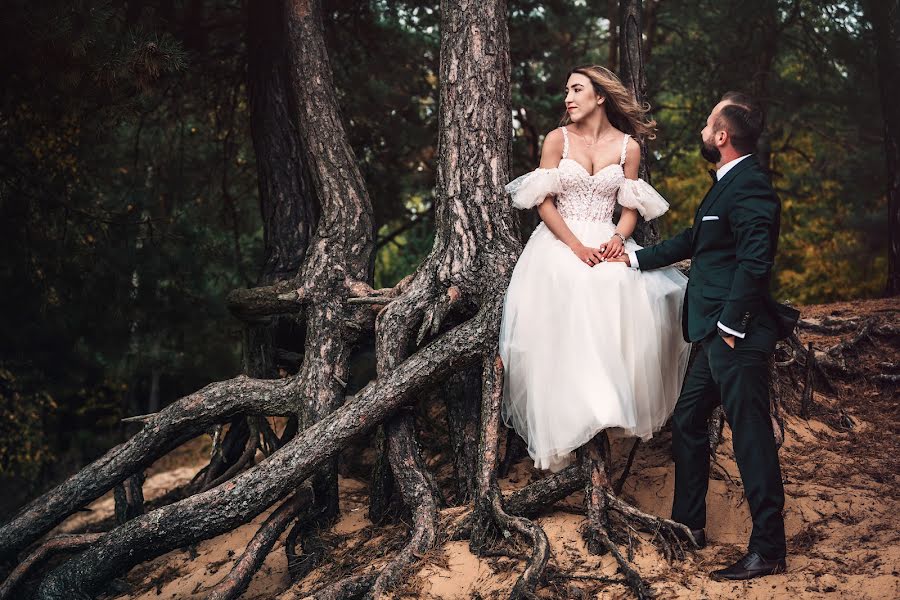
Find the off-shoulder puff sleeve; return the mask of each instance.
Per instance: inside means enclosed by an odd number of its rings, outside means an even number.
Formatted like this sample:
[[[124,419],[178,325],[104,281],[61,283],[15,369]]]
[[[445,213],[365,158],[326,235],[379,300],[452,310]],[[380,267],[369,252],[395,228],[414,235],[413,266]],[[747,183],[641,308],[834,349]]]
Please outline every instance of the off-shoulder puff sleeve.
[[[513,206],[520,209],[529,209],[540,204],[548,194],[558,194],[560,190],[559,174],[557,168],[539,168],[515,179],[507,184],[505,188],[511,196]]]
[[[629,179],[625,178],[619,188],[617,201],[624,207],[636,209],[646,221],[659,217],[668,210],[669,204],[652,186],[642,179]]]

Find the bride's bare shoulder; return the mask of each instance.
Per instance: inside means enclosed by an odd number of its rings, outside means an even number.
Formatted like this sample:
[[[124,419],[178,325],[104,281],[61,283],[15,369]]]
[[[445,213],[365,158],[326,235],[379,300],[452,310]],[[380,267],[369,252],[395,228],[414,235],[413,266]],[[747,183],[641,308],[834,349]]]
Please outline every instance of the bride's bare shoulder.
[[[546,134],[542,145],[541,162],[540,166],[543,168],[549,168],[556,167],[559,163],[562,157],[564,143],[563,134],[560,128],[555,128]]]

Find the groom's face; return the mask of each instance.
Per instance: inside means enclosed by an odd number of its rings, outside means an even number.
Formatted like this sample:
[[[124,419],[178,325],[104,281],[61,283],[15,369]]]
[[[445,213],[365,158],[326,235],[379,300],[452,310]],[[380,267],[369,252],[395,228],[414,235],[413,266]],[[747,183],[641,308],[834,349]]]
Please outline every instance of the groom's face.
[[[716,126],[721,109],[730,102],[723,101],[717,104],[713,109],[707,118],[705,126],[701,132],[701,144],[700,151],[703,158],[712,163],[718,163],[721,159],[721,152],[719,147],[724,144],[727,139],[727,133],[722,129],[716,130]]]

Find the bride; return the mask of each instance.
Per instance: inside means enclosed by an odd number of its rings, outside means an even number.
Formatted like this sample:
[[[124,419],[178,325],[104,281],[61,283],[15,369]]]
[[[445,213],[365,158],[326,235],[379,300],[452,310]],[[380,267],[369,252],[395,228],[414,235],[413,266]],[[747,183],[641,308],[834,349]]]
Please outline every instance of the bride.
[[[544,139],[540,167],[507,184],[515,208],[536,208],[543,222],[535,229],[515,267],[504,301],[499,347],[505,368],[502,419],[525,439],[536,468],[558,470],[571,462],[571,452],[603,431],[647,439],[662,427],[672,412],[683,381],[690,350],[681,333],[681,310],[687,278],[674,268],[642,272],[608,260],[641,247],[631,239],[639,214],[649,221],[667,211],[668,203],[647,183],[637,178],[641,149],[634,137],[653,137],[655,122],[646,118],[646,114],[612,72],[600,66],[574,68],[567,79],[563,126],[550,132]],[[623,207],[617,225],[612,220],[616,202]]]

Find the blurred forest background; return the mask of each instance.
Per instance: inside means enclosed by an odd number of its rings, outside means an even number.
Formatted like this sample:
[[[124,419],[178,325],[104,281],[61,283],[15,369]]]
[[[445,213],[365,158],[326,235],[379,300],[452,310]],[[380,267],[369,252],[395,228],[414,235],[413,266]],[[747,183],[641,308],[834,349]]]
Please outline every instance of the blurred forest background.
[[[212,381],[232,376],[241,369],[241,326],[226,310],[225,297],[230,290],[255,284],[265,257],[254,151],[249,124],[247,20],[243,2],[226,0],[109,1],[9,0],[3,10],[2,103],[0,107],[0,315],[0,483],[9,491],[0,502],[2,515],[124,438],[122,416],[148,413]],[[652,0],[643,2],[648,94],[660,132],[652,146],[651,180],[673,206],[659,223],[664,237],[689,223],[710,182],[696,148],[706,115],[722,92],[736,88],[758,94],[768,111],[768,133],[762,147],[784,206],[775,291],[778,298],[804,304],[882,295],[886,285],[888,232],[883,129],[871,24],[860,2],[790,0]],[[437,1],[325,0],[326,34],[345,126],[371,194],[379,236],[375,287],[391,285],[413,269],[431,246],[439,48]],[[513,173],[518,175],[537,166],[542,138],[562,118],[564,77],[572,66],[591,62],[617,68],[616,2],[510,0],[514,124]]]

